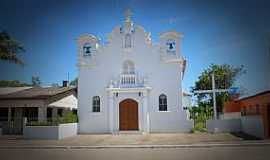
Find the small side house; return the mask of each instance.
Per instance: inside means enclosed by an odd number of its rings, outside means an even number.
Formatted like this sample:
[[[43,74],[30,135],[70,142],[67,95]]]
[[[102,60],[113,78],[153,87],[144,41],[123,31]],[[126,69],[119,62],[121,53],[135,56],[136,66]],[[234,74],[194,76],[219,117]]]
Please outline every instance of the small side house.
[[[268,90],[250,96],[241,98],[233,101],[227,102],[224,107],[224,116],[228,119],[232,119],[232,117],[238,116],[241,120],[241,127],[242,131],[246,133],[263,139],[270,138],[270,90]]]
[[[22,89],[16,88],[17,87],[6,89],[8,88],[1,88],[0,91],[3,94],[0,94],[0,126],[2,129],[4,134],[22,134],[23,124],[25,120],[30,121],[49,121],[55,118],[63,116],[66,112],[77,112],[77,100],[76,91],[74,87],[64,86],[66,87],[30,87]],[[10,92],[7,90],[12,90]]]

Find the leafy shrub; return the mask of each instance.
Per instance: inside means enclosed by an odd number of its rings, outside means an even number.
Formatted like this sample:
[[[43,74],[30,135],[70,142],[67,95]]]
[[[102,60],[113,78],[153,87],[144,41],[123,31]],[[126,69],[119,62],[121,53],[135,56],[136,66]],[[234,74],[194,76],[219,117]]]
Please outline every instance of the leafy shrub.
[[[63,118],[64,118],[64,122],[67,123],[76,123],[78,120],[77,115],[71,112],[67,112],[69,113],[65,114]]]
[[[205,132],[206,130],[206,120],[211,119],[213,114],[213,110],[211,106],[209,104],[199,103],[198,107],[194,106],[189,109],[190,114],[190,118],[194,120],[194,126],[192,130],[192,132],[198,131],[201,132]]]
[[[199,122],[195,124],[193,129],[196,131],[202,132],[206,132],[206,127],[205,122]]]
[[[59,124],[70,123],[74,123],[78,122],[78,120],[77,115],[71,112],[66,113],[63,117],[58,117],[53,119],[49,119],[46,121],[31,121],[26,125],[31,126],[58,126]]]

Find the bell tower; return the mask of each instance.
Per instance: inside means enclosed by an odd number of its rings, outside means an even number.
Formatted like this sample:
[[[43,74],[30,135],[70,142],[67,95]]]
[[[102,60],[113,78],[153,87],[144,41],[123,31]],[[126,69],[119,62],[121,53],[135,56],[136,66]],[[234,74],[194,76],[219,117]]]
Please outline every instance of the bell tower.
[[[96,37],[90,34],[83,34],[85,35],[81,35],[77,40],[78,51],[77,57],[78,55],[78,66],[94,66],[96,63],[95,59],[96,57],[99,46],[99,39]]]
[[[172,60],[181,59],[182,57],[180,47],[181,40],[183,36],[182,33],[180,33],[173,31],[168,31],[170,32],[165,32],[160,34],[160,44],[161,56],[161,60],[165,61]]]

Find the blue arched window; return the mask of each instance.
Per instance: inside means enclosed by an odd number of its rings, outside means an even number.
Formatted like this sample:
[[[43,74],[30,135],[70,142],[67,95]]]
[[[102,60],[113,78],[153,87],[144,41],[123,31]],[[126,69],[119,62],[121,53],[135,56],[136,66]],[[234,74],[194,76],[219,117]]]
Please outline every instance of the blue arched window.
[[[92,112],[100,112],[100,97],[98,96],[94,96],[92,100]]]
[[[167,111],[167,96],[165,94],[161,94],[159,97],[159,111]]]

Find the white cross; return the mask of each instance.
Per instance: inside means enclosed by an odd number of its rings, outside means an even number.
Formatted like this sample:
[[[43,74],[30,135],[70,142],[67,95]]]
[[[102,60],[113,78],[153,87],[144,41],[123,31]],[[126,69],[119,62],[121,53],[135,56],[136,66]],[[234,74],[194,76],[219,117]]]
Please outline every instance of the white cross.
[[[215,78],[214,73],[211,74],[212,80],[212,90],[197,90],[193,92],[196,93],[200,94],[205,93],[212,93],[213,95],[213,102],[214,116],[215,121],[217,118],[216,103],[216,93],[227,92],[230,90],[228,89],[216,89],[215,86]]]
[[[126,21],[130,21],[130,18],[132,14],[131,9],[128,8],[125,12],[125,15]]]

